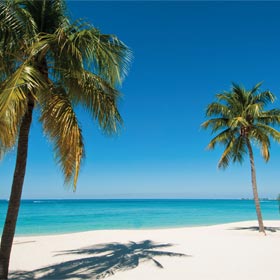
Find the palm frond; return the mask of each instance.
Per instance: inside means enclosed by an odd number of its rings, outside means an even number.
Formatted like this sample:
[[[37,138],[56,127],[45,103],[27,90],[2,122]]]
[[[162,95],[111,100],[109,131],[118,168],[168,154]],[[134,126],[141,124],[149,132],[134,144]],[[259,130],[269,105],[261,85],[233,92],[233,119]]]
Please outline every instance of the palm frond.
[[[252,87],[252,89],[250,91],[252,95],[253,95],[258,92],[260,88],[263,83],[264,82],[260,82],[258,83]]]
[[[216,94],[216,98],[218,101],[219,102],[224,102],[226,106],[228,106],[232,104],[232,93],[230,92],[224,91],[224,92]]]
[[[228,143],[228,140],[234,138],[235,133],[236,135],[236,130],[231,130],[233,129],[229,128],[220,133],[211,140],[207,147],[209,150],[214,149],[217,143],[224,144]]]
[[[246,91],[244,87],[234,83],[232,83],[232,86],[233,100],[236,100],[235,105],[239,107],[242,106],[243,108],[248,105],[249,98],[250,98]]]
[[[276,129],[268,125],[263,124],[259,123],[257,124],[256,124],[252,130],[252,137],[255,137],[255,133],[259,133],[267,137],[271,137],[274,140],[279,143],[280,143],[280,132]],[[265,139],[262,141],[267,141],[267,138],[263,138]]]
[[[116,84],[120,84],[125,76],[127,75],[131,59],[131,52],[127,46],[126,46],[114,36],[101,34],[97,29],[86,23],[77,21],[77,22],[71,25],[65,23],[59,26],[53,34],[43,34],[40,36],[40,40],[45,40],[49,44],[54,63],[54,74],[56,79],[63,79],[63,71],[68,70],[77,74],[85,69],[92,71],[112,86]]]
[[[127,75],[132,56],[131,52],[127,46],[114,35],[101,34],[99,30],[90,25],[84,22],[80,22],[78,26],[74,26],[70,26],[69,29],[72,33],[68,37],[76,47],[81,52],[84,61],[88,62],[88,69],[92,68],[92,62],[95,67],[95,73],[99,75],[108,82],[112,85],[118,83],[120,84],[125,76]]]
[[[269,160],[270,156],[269,147],[270,149],[270,142],[268,138],[268,141],[264,142],[262,142],[261,153],[266,162]]]
[[[122,123],[122,119],[119,112],[117,108],[117,102],[121,94],[108,83],[98,76],[90,72],[84,71],[82,77],[82,79],[80,75],[77,78],[72,76],[73,72],[67,79],[67,86],[69,90],[71,96],[74,101],[84,106],[91,114],[93,118],[97,120],[99,125],[104,132],[109,134],[116,133]]]
[[[260,123],[268,125],[280,125],[280,110],[278,109],[273,109],[271,110],[265,111],[260,113],[258,117],[256,119],[257,122]]]
[[[19,20],[17,15],[15,11],[13,10],[11,1],[1,1],[0,4],[0,81],[3,81],[9,73],[13,71],[14,61],[14,57],[15,49],[18,49],[19,41],[23,33],[24,29],[23,23]]]
[[[262,113],[263,109],[263,104],[259,103],[254,103],[250,104],[245,108],[244,112],[244,116],[249,116],[254,119],[258,118]]]
[[[8,107],[13,107],[15,111],[19,115],[23,116],[24,112],[25,112],[28,98],[28,94],[32,94],[39,89],[45,87],[45,82],[41,74],[38,70],[31,66],[24,64],[22,64],[16,71],[3,82],[0,88],[0,117],[4,115]]]
[[[82,158],[84,157],[84,148],[82,134],[81,130],[71,104],[66,94],[62,88],[54,88],[52,92],[41,96],[39,101],[42,109],[41,120],[43,124],[43,128],[46,133],[54,144],[54,149],[56,158],[63,171],[65,178],[65,182],[68,183],[73,182],[74,190],[76,189],[76,186]]]
[[[18,133],[18,129],[22,119],[27,109],[29,99],[35,99],[35,92],[45,87],[44,82],[40,73],[33,67],[23,64],[10,76],[3,82],[0,88],[0,138],[1,154],[7,151],[15,145],[17,139]]]
[[[262,91],[264,92],[260,92],[258,95],[254,96],[253,100],[251,101],[254,103],[259,103],[263,105],[264,106],[274,102],[276,99],[276,97],[272,92],[268,91]]]
[[[259,125],[253,127],[250,134],[251,137],[250,138],[255,141],[260,148],[261,149],[261,153],[266,162],[267,160],[268,162],[270,155],[269,151],[270,145],[270,143],[268,131],[266,128],[261,125],[259,127]],[[280,132],[279,135],[280,137]],[[280,138],[279,139],[280,141]]]
[[[210,128],[211,128],[211,133],[214,133],[227,127],[228,125],[228,119],[226,118],[213,118],[215,119],[210,119],[201,124],[201,127],[205,129]]]
[[[31,2],[28,0],[18,0],[14,1],[9,1],[9,5],[14,13],[16,14],[16,16],[21,23],[22,27],[22,30],[21,35],[24,40],[28,41],[33,38],[36,34],[38,30],[33,16],[27,8],[26,10],[26,5],[27,5]]]
[[[5,153],[11,149],[16,143],[18,132],[18,128],[21,117],[18,113],[15,112],[13,107],[10,107],[5,113],[0,119],[0,160],[1,160]]]
[[[20,4],[25,8],[21,10],[27,11],[32,17],[37,29],[37,33],[44,32],[42,33],[47,33],[51,34],[55,32],[56,28],[57,28],[63,23],[68,22],[66,15],[65,17],[66,11],[65,0],[40,0],[42,1],[34,0],[19,0]]]
[[[68,37],[63,26],[60,26],[54,34],[48,34],[40,33],[38,37],[37,43],[32,46],[32,48],[43,56],[48,55],[49,71],[50,76],[51,75],[53,80],[58,80],[63,81],[65,71],[66,72],[70,72],[74,75],[78,76],[81,71],[83,71],[83,59],[82,55],[80,51],[72,42]],[[44,48],[44,52],[41,51],[41,48]]]
[[[237,137],[234,143],[232,150],[232,158],[233,162],[237,162],[242,163],[244,160],[244,155],[248,154],[247,153],[247,150],[245,138],[243,136],[239,135],[239,137]]]
[[[228,140],[227,143],[226,147],[218,163],[218,168],[223,168],[224,170],[227,166],[228,167],[233,151],[232,153],[232,147],[233,149],[235,139],[234,135],[230,135],[232,136],[226,140]]]
[[[244,126],[248,126],[249,124],[247,120],[243,117],[242,116],[239,116],[231,118],[228,122],[228,126],[232,128],[236,128]]]
[[[13,10],[11,6],[11,2],[1,1],[3,2],[0,2],[0,37],[2,42],[6,43],[10,43],[10,39],[13,40],[18,39],[23,29],[24,28],[22,23],[18,18],[18,17],[17,13]]]
[[[227,117],[229,116],[231,112],[228,106],[225,105],[217,102],[213,102],[207,106],[206,112],[206,116],[208,116],[209,117],[214,115],[214,116],[218,115],[219,116]]]

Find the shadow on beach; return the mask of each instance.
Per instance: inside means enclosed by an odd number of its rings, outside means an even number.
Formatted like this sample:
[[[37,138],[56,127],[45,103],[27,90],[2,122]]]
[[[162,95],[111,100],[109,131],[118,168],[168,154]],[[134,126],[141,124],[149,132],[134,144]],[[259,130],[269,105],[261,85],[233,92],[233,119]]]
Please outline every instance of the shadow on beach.
[[[249,227],[236,227],[229,230],[246,230],[255,231],[259,231],[259,227],[257,226],[253,226]],[[271,232],[275,232],[280,231],[280,227],[265,227],[265,231]]]
[[[70,250],[58,252],[55,256],[70,255],[80,255],[80,257],[76,259],[52,265],[31,271],[12,271],[9,275],[9,279],[101,279],[107,277],[116,273],[116,272],[128,270],[136,268],[140,262],[151,261],[159,268],[163,268],[162,264],[154,258],[162,256],[176,257],[189,256],[184,254],[166,251],[161,249],[167,248],[172,246],[172,244],[158,244],[150,240],[146,240],[137,243],[133,242],[130,242],[126,244],[118,243],[101,244],[90,247],[74,250]]]

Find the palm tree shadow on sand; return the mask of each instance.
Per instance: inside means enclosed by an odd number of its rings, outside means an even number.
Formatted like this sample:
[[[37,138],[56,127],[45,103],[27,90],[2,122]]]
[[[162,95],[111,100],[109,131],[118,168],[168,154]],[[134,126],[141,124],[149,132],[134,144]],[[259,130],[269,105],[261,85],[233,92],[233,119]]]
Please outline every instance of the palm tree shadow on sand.
[[[250,227],[237,227],[230,229],[233,230],[246,230],[255,231],[259,231],[259,227],[257,226],[252,226]],[[264,227],[265,231],[274,232],[280,231],[280,227]]]
[[[141,262],[151,261],[159,268],[163,268],[162,264],[154,258],[162,256],[177,257],[189,256],[184,254],[161,250],[172,246],[172,244],[159,244],[149,240],[137,242],[130,242],[126,244],[118,243],[112,243],[102,244],[80,249],[57,252],[56,256],[67,255],[79,255],[80,257],[76,259],[49,266],[31,271],[12,271],[9,275],[9,279],[90,279],[101,279],[109,276],[121,271],[124,271],[136,268]]]

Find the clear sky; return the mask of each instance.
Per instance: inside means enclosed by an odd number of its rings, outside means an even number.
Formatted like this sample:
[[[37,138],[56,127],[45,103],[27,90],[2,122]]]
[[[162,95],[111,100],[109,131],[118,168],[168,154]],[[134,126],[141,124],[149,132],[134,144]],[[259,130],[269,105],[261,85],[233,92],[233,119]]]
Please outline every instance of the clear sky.
[[[213,100],[216,93],[230,89],[232,80],[249,88],[258,82],[263,81],[262,90],[269,89],[280,98],[280,2],[133,2],[121,2],[67,1],[73,19],[85,18],[104,33],[115,34],[132,49],[134,57],[130,72],[121,89],[123,97],[119,105],[125,123],[120,135],[113,137],[104,136],[86,113],[78,112],[84,134],[86,149],[86,158],[82,167],[76,193],[64,186],[61,173],[54,160],[51,143],[44,137],[36,115],[31,130],[27,170],[23,198],[216,198],[229,198],[252,197],[251,190],[249,160],[242,165],[232,165],[225,171],[216,169],[221,150],[207,151],[206,147],[211,137],[210,132],[201,130],[200,125],[204,120],[205,107]],[[258,186],[261,197],[275,198],[280,192],[279,174],[280,166],[280,146],[272,145],[270,162],[266,165],[261,157],[259,151],[255,149]],[[0,175],[1,181],[0,198],[8,198],[13,174],[16,150],[13,150],[0,164]],[[280,106],[279,100],[274,106]]]

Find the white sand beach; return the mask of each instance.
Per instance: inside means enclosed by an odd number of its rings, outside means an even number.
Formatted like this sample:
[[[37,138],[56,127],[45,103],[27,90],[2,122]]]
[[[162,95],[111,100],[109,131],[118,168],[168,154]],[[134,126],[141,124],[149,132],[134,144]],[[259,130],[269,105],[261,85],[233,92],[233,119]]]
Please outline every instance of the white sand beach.
[[[95,231],[58,235],[21,237],[15,237],[10,266],[10,279],[100,279],[107,277],[112,280],[175,279],[206,280],[248,280],[279,279],[280,231],[280,221],[265,221],[265,225],[268,229],[266,237],[256,230],[257,221],[249,221],[221,225],[170,229],[144,230],[113,230]]]

